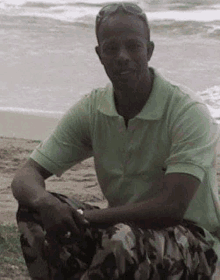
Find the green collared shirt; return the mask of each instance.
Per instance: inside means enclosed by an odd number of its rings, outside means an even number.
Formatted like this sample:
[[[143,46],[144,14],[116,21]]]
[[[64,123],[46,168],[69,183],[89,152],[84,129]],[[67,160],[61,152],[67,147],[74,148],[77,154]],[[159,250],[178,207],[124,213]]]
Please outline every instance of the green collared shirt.
[[[206,106],[188,89],[183,89],[165,80],[154,70],[155,74],[154,83],[150,97],[140,113],[129,120],[127,129],[123,117],[118,114],[115,107],[113,89],[111,84],[104,88],[95,90],[81,100],[66,113],[50,137],[40,144],[32,154],[32,158],[50,172],[59,176],[75,164],[89,157],[94,156],[95,168],[100,186],[110,206],[114,206],[143,201],[158,194],[162,187],[161,181],[167,173],[186,173],[197,177],[201,183],[197,192],[186,211],[184,218],[194,221],[211,232],[219,231],[220,237],[220,213],[215,165],[216,157],[216,148],[219,138],[219,129],[217,124],[210,114]]]

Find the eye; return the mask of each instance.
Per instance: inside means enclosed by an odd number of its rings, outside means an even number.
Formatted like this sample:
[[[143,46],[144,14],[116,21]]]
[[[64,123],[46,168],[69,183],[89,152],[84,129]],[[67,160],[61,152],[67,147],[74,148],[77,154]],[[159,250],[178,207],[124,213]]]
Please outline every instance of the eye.
[[[129,43],[127,47],[129,51],[136,51],[141,47],[140,44],[136,43]]]
[[[118,48],[117,44],[113,44],[112,42],[112,44],[108,44],[103,47],[103,49],[104,53],[109,54],[113,54],[117,52],[118,50]]]

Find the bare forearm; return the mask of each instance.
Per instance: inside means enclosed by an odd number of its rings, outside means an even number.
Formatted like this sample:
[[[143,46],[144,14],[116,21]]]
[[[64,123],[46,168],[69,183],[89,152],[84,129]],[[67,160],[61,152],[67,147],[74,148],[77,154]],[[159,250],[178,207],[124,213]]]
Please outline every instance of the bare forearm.
[[[98,210],[89,210],[84,213],[85,217],[92,225],[100,227],[104,227],[112,225],[121,222],[131,222],[147,228],[162,228],[178,224],[181,220],[181,216],[177,209],[175,210],[173,205],[166,202],[160,197],[155,198],[145,202],[129,204],[123,206]]]
[[[161,228],[176,225],[182,220],[190,202],[198,189],[201,181],[197,178],[191,175],[183,173],[171,173],[166,175],[163,181],[163,185],[162,192],[156,197],[140,203],[129,204],[119,207],[100,210],[85,211],[85,218],[93,224],[100,227],[114,224],[120,222],[133,222],[139,224],[143,227],[150,228]]]

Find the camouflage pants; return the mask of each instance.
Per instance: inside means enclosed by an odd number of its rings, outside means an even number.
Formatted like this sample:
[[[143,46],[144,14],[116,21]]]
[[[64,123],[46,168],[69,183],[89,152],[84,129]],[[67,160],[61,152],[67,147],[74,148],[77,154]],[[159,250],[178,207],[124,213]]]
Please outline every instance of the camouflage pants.
[[[210,279],[214,272],[217,259],[217,257],[212,247],[213,243],[205,240],[209,233],[205,230],[186,220],[180,225],[160,230],[143,230],[135,226],[119,223],[104,230],[91,228],[86,229],[84,236],[77,239],[73,237],[65,238],[62,243],[56,242],[45,232],[38,213],[34,212],[29,209],[20,206],[17,213],[17,220],[21,235],[21,245],[24,257],[31,279],[38,280],[72,280],[76,279],[87,280],[117,280],[128,279],[132,280],[163,279],[181,280],[186,279]],[[70,207],[88,209],[93,209],[94,207],[87,204],[81,203],[76,200],[71,200],[63,195],[52,193],[64,203],[68,203]],[[78,248],[78,252],[76,255],[76,248]]]

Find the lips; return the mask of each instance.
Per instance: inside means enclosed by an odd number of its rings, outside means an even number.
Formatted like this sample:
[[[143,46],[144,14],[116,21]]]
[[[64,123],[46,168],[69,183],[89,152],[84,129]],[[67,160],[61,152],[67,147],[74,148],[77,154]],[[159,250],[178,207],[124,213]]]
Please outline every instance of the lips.
[[[124,71],[120,72],[120,75],[126,75],[130,73],[131,73],[130,69],[129,71]]]
[[[123,76],[128,75],[135,72],[134,71],[133,69],[126,69],[118,71],[118,75]]]

